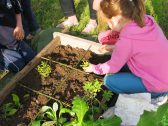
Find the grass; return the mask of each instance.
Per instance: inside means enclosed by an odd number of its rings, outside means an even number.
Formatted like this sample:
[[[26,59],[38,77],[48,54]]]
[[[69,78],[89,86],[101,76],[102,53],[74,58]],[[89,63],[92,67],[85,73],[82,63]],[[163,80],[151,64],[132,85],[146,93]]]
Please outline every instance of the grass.
[[[147,13],[153,16],[158,23],[160,25],[164,32],[168,39],[168,20],[167,22],[168,18],[168,10],[167,8],[168,4],[168,0],[147,0],[146,3]]]
[[[56,27],[56,25],[65,19],[63,15],[62,11],[60,7],[59,0],[42,0],[38,1],[36,0],[32,0],[33,6],[34,11],[37,17],[37,19],[42,28],[45,29]],[[167,36],[168,38],[168,20],[167,22],[168,16],[168,9],[166,9],[168,5],[168,1],[166,0],[146,0],[147,13],[153,16],[155,16],[154,17],[160,25]],[[77,15],[78,18],[80,22],[79,26],[74,27],[70,29],[71,33],[76,35],[80,35],[80,33],[83,29],[87,23],[89,19],[89,9],[88,2],[87,0],[75,0],[75,4]],[[102,23],[100,19],[98,19],[99,25],[97,29],[92,33],[90,34],[92,35],[96,34],[100,31],[105,28],[104,23]],[[79,2],[80,1],[80,5]]]
[[[60,7],[59,0],[49,0],[51,1],[45,0],[36,1],[38,0],[32,0],[32,5],[36,16],[39,23],[42,28],[42,29],[46,29],[56,27],[56,25],[66,19],[64,18],[63,13]],[[76,14],[79,21],[79,25],[77,26],[75,26],[70,29],[71,33],[71,34],[80,35],[81,32],[85,27],[88,22],[90,17],[89,14],[89,10],[88,1],[86,0],[80,0],[80,4],[79,5],[79,0],[75,0],[75,2]],[[97,29],[90,34],[90,35],[94,35],[98,33],[99,29],[103,29],[99,27],[105,27],[101,25],[99,25]]]

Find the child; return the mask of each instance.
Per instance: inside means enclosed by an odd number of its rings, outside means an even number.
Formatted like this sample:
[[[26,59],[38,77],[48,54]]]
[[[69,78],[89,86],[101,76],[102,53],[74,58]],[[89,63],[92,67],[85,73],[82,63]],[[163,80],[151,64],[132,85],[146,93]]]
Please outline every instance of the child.
[[[24,42],[22,41],[24,37],[24,33],[22,25],[21,14],[21,8],[20,4],[18,0],[4,0],[0,1],[0,70],[9,70],[14,72],[18,72],[19,71],[35,56],[35,52]]]
[[[110,60],[102,64],[92,65],[83,69],[87,72],[93,72],[102,75],[106,74],[104,81],[105,86],[109,89],[116,93],[124,93],[128,94],[148,92],[151,93],[151,98],[158,98],[167,94],[168,90],[168,59],[166,58],[168,53],[168,42],[161,29],[151,16],[145,15],[145,9],[143,0],[102,0],[100,5],[100,9],[105,18],[107,19],[109,27],[114,30],[120,32],[119,38],[115,46]],[[123,68],[128,71],[122,72]],[[155,99],[153,102],[159,100]]]

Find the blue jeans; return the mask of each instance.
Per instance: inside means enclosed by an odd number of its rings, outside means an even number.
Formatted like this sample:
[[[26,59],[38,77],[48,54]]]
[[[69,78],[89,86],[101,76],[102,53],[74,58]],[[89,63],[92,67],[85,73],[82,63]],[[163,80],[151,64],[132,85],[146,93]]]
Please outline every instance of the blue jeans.
[[[17,72],[21,70],[31,59],[33,59],[36,54],[25,42],[18,42],[17,46],[15,47],[17,48],[12,49],[8,49],[2,46],[0,46],[0,70],[9,70],[13,72]]]
[[[151,93],[151,97],[153,98],[157,98],[158,97],[167,95],[168,92],[162,93],[155,92],[151,92],[147,91],[147,90],[143,83],[141,78],[138,77],[131,73],[128,67],[126,66],[124,66],[124,67],[120,72],[113,75],[106,75],[104,79],[104,83],[107,88],[112,91],[118,94],[123,93],[127,94],[142,93]]]

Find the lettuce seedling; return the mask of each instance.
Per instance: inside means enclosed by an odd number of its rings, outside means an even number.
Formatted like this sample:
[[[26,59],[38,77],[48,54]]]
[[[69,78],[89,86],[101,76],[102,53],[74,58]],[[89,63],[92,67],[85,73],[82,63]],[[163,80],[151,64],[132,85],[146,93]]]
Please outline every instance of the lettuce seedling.
[[[76,114],[67,108],[63,108],[61,104],[59,110],[61,111],[58,111],[58,104],[55,102],[54,102],[52,107],[48,106],[43,106],[40,111],[40,113],[35,121],[32,122],[31,126],[52,126],[56,125],[57,126],[62,126],[63,123],[67,121],[65,117],[64,119],[62,116],[63,113],[68,113],[72,116],[76,116],[74,115]],[[42,125],[41,124],[41,122],[43,122]],[[58,115],[56,114],[59,113]],[[50,121],[45,121],[48,120]]]
[[[83,88],[85,92],[85,95],[90,99],[94,99],[97,95],[97,93],[101,91],[102,82],[101,84],[96,78],[95,80],[88,82],[84,82],[84,84]]]
[[[51,66],[46,63],[47,62],[41,61],[41,64],[37,66],[37,70],[41,76],[45,78],[48,77],[51,72]]]

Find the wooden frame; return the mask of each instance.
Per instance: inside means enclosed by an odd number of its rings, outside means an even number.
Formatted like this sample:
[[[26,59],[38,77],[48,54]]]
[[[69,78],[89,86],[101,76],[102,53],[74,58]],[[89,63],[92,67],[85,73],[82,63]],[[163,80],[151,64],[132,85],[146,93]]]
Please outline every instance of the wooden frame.
[[[2,90],[0,90],[0,105],[6,97],[15,87],[17,82],[19,81],[27,74],[40,62],[41,58],[42,57],[47,54],[51,53],[56,46],[61,45],[69,45],[75,48],[77,47],[79,48],[83,48],[85,50],[89,49],[97,54],[102,55],[98,50],[99,49],[101,45],[98,43],[88,40],[73,36],[66,34],[65,34],[58,32],[54,32],[53,34],[53,38],[54,38],[39,54],[31,61],[19,72],[12,78]]]
[[[13,77],[10,81],[0,92],[0,105],[6,97],[15,87],[18,81],[19,81],[28,73],[40,62],[42,56],[43,56],[52,52],[55,47],[61,44],[60,39],[61,38],[57,36],[57,37],[52,40],[43,50],[42,48],[42,51],[36,55],[34,59],[33,59],[19,72]]]

